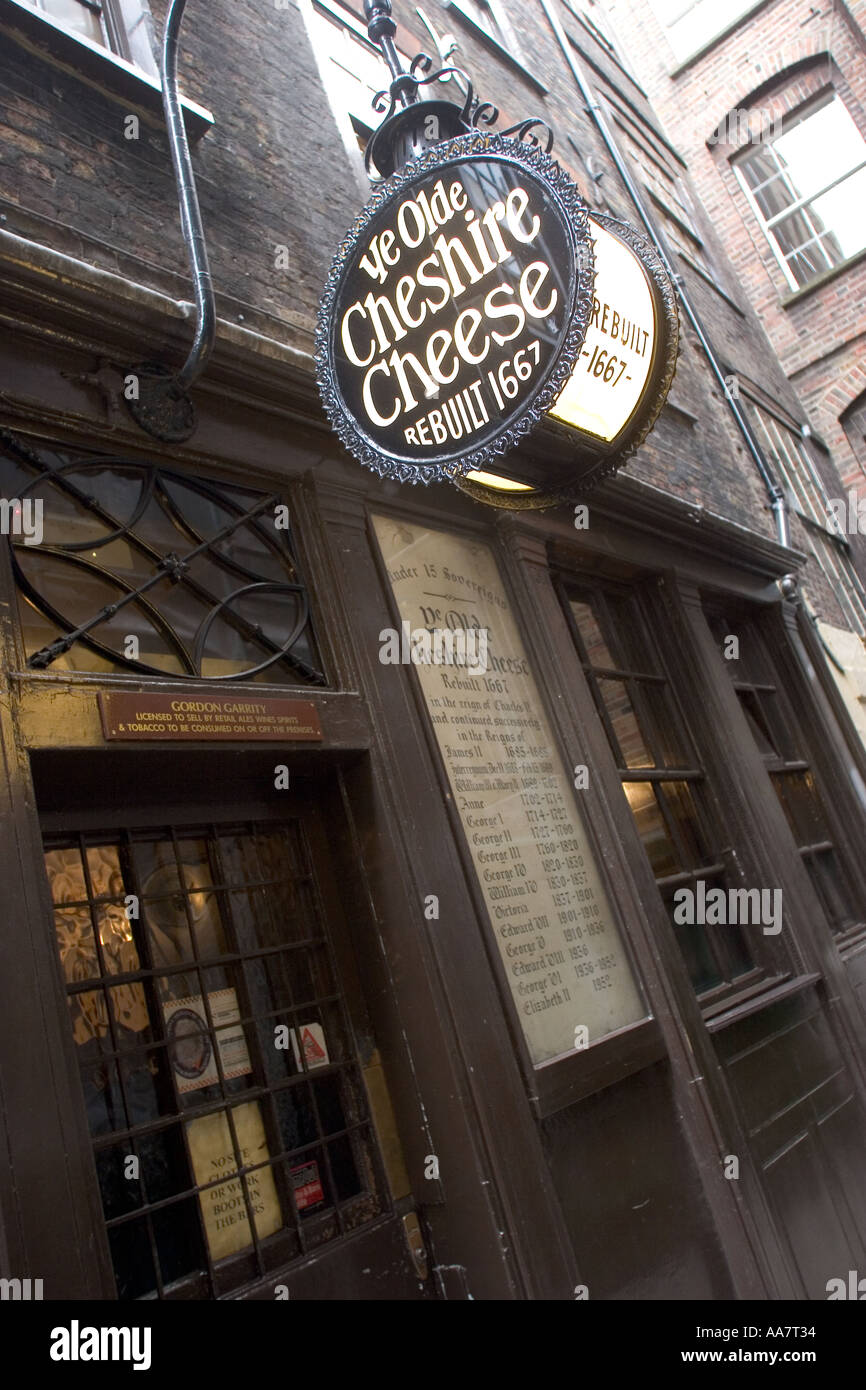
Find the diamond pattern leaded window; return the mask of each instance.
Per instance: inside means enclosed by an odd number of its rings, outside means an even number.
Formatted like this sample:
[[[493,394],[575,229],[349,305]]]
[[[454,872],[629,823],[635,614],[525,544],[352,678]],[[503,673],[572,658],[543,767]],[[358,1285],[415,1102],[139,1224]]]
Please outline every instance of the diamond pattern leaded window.
[[[307,591],[298,571],[288,509],[278,495],[180,473],[145,461],[37,452],[4,430],[0,438],[1,495],[9,501],[7,526],[20,598],[19,611],[28,668],[100,672],[135,671],[153,675],[293,685],[324,683],[311,623]]]

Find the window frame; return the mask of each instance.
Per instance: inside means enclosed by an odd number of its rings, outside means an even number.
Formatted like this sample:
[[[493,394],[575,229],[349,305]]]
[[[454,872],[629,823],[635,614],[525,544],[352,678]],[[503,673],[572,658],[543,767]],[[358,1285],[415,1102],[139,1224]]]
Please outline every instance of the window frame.
[[[777,478],[793,503],[793,509],[805,525],[811,554],[833,593],[852,630],[862,637],[866,635],[866,591],[851,558],[849,540],[839,530],[826,487],[819,474],[801,432],[740,380],[747,415],[777,474]]]
[[[145,66],[140,62],[130,43],[126,17],[123,10],[122,0],[75,0],[80,6],[96,17],[103,34],[103,43],[70,27],[50,9],[51,0],[21,0],[40,18],[48,21],[75,39],[105,50],[151,76],[158,74],[158,63],[151,47],[151,62]],[[139,0],[141,11],[145,12],[145,0]]]
[[[705,836],[729,839],[727,818],[714,784],[713,761],[704,747],[705,734],[696,727],[687,700],[682,699],[678,687],[674,654],[666,652],[664,641],[652,641],[656,623],[662,623],[662,614],[648,593],[658,575],[635,575],[626,580],[586,573],[576,567],[559,565],[553,577],[559,601],[598,716],[604,728],[609,751],[626,799],[625,783],[669,781],[703,785],[702,795],[694,800],[697,819]],[[585,660],[585,651],[571,603],[579,594],[594,591],[626,597],[632,605],[640,639],[654,651],[655,679],[663,682],[678,719],[679,732],[694,756],[694,766],[686,768],[665,767],[621,768],[615,757],[606,716],[596,690],[594,668]],[[679,942],[674,946],[691,990],[707,1024],[750,999],[762,997],[792,978],[791,962],[778,951],[774,938],[760,936],[743,942],[752,963],[749,970],[730,978],[723,973],[721,982],[698,992]],[[711,875],[727,880],[726,887],[754,887],[751,881],[734,881],[741,856],[727,854],[720,861],[671,875],[657,876],[642,841],[641,846],[674,938],[675,931],[666,894]],[[728,957],[723,938],[721,948],[708,938],[727,929],[708,926],[703,929],[716,964]],[[739,813],[730,822],[738,840],[746,831]]]
[[[829,794],[835,782],[836,770],[828,761],[827,752],[820,739],[813,744],[809,731],[811,712],[804,706],[799,666],[790,670],[794,657],[786,642],[782,649],[779,630],[773,630],[771,614],[762,612],[755,604],[729,595],[708,591],[702,595],[702,610],[717,650],[720,644],[712,623],[730,623],[730,635],[748,636],[759,666],[738,675],[734,663],[720,656],[738,702],[743,709],[742,695],[755,695],[773,747],[771,752],[762,751],[750,729],[757,753],[784,818],[797,856],[803,863],[821,907],[831,941],[840,946],[866,937],[866,880],[858,865],[856,844],[850,837],[845,811],[840,814],[837,800]],[[812,776],[817,804],[832,835],[832,840],[801,844],[779,791],[780,779],[801,774]],[[841,877],[857,906],[864,903],[862,916],[837,928],[809,866],[809,858],[828,849],[838,858]],[[774,701],[768,705],[761,697],[768,696]]]
[[[164,128],[161,82],[156,59],[149,44],[152,61],[145,66],[138,65],[113,49],[66,28],[51,16],[27,0],[0,0],[0,17],[4,31],[11,41],[31,49],[35,44],[41,57],[72,78],[78,77],[94,84],[111,100],[121,105],[124,111],[140,111]],[[200,140],[214,124],[214,115],[210,110],[182,94],[179,99],[187,133],[191,142]]]
[[[866,243],[834,264],[829,264],[819,269],[804,283],[799,283],[786,262],[815,243],[821,246],[824,233],[833,233],[830,226],[822,233],[818,233],[786,257],[773,233],[773,228],[786,218],[800,212],[809,217],[809,205],[866,168],[866,139],[858,129],[864,148],[863,159],[845,172],[810,194],[797,197],[793,202],[768,219],[763,214],[742,170],[752,151],[765,147],[772,151],[776,140],[798,125],[808,120],[835,101],[839,102],[852,121],[851,112],[840,94],[833,86],[825,88],[783,119],[782,129],[767,140],[749,142],[731,157],[730,162],[737,182],[792,293],[806,292],[826,275],[836,272],[848,262],[866,251]],[[773,158],[778,165],[777,174],[784,170],[774,151]]]
[[[528,66],[521,47],[519,34],[512,27],[504,10],[497,0],[477,0],[490,11],[497,32],[492,33],[475,18],[469,9],[465,8],[461,0],[442,0],[443,8],[456,13],[460,19],[480,41],[490,47],[497,57],[507,62],[542,95],[546,95],[549,88]],[[458,44],[458,61],[460,49]]]

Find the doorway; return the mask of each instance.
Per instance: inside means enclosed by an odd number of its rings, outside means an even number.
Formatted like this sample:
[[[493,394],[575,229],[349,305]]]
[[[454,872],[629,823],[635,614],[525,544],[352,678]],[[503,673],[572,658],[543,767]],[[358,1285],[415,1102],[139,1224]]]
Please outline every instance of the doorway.
[[[242,783],[208,768],[208,755],[185,755],[171,772],[143,754],[98,758],[100,776],[71,777],[72,767],[34,768],[56,945],[103,1219],[97,1242],[110,1266],[118,1299],[323,1298],[422,1298],[434,1296],[419,1216],[414,1209],[371,1017],[359,981],[355,950],[338,884],[346,881],[343,838],[332,822],[332,773],[292,776],[291,789],[250,798],[250,763]]]

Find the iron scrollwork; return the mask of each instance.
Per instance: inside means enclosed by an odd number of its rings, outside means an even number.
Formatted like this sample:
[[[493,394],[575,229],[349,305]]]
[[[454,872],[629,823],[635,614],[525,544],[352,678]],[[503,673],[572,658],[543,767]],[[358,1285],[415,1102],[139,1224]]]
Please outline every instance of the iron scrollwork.
[[[219,682],[252,680],[266,673],[283,683],[325,684],[325,677],[317,666],[307,589],[299,575],[289,523],[282,530],[263,518],[281,504],[277,496],[199,478],[147,462],[106,456],[42,457],[7,429],[0,431],[9,466],[17,471],[17,497],[40,502],[54,539],[37,544],[10,533],[9,539],[15,578],[22,595],[60,634],[26,658],[30,670],[46,670],[80,644],[121,670],[162,677],[189,676]],[[128,610],[128,633],[144,633],[166,664],[158,666],[128,651],[114,618]],[[88,588],[97,596],[93,610],[81,617]],[[250,617],[250,606],[265,597],[269,602],[259,615]],[[209,644],[215,625],[220,625],[219,642]],[[207,672],[209,663],[233,669]]]

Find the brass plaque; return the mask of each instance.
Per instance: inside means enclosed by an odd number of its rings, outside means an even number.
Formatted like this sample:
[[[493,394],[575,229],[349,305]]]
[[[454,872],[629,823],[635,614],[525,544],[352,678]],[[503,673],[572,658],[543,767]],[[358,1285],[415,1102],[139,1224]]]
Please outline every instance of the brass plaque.
[[[383,632],[380,660],[411,660],[415,667],[483,894],[506,979],[535,1066],[591,1044],[603,1036],[647,1016],[586,831],[573,775],[565,769],[496,562],[489,547],[474,540],[378,516],[373,520],[406,638],[388,645]],[[448,645],[436,637],[443,632],[478,633],[471,660],[447,663]]]
[[[311,701],[249,696],[174,691],[165,693],[98,692],[98,701],[104,736],[108,740],[158,740],[319,741],[323,736],[317,709]]]

